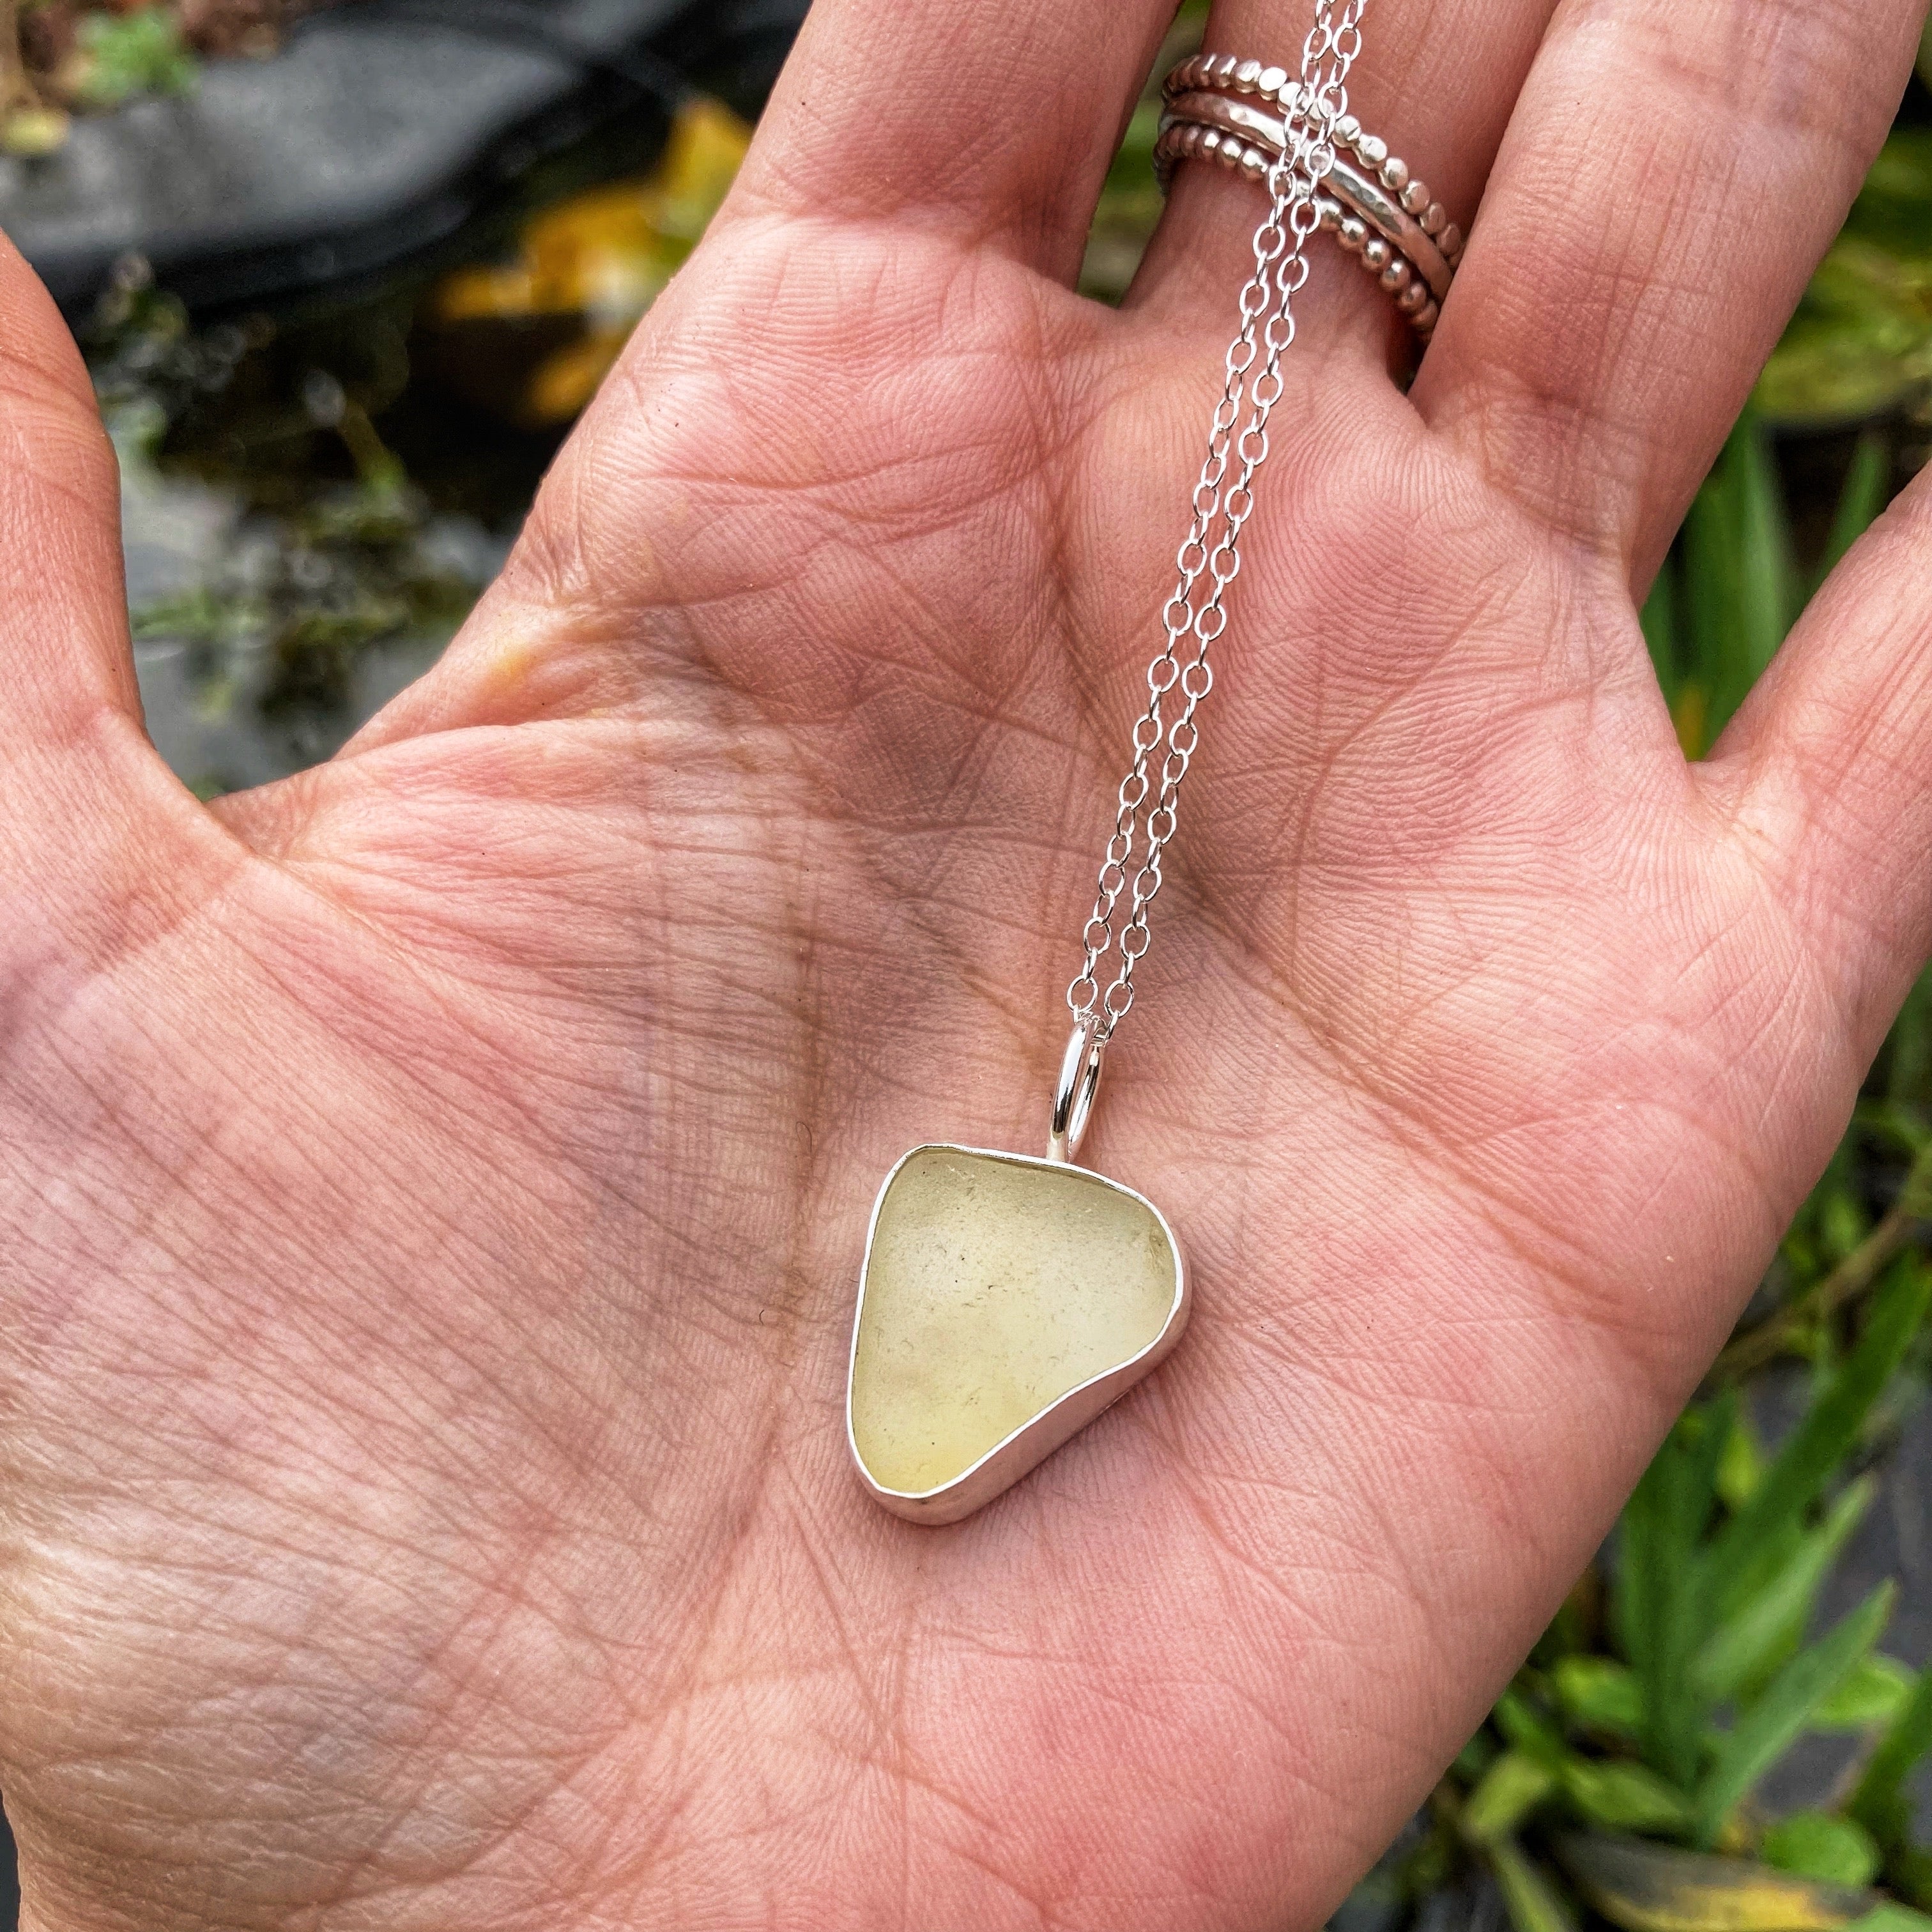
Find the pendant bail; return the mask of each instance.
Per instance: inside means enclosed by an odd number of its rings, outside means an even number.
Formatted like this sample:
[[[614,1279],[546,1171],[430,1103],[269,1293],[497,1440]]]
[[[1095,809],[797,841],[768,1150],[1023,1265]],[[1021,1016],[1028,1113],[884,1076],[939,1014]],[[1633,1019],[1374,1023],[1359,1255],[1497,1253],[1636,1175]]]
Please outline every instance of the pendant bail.
[[[1091,1119],[1103,1066],[1107,1042],[1096,1015],[1076,1021],[1064,1054],[1058,1080],[1048,1141],[1048,1159],[1070,1166],[1076,1159]]]

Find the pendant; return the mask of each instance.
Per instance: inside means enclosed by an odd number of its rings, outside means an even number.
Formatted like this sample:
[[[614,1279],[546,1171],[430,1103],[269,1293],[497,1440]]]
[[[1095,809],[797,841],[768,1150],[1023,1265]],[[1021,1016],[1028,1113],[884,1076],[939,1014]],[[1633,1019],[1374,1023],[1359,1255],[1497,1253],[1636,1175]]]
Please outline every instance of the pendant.
[[[1076,1028],[1062,1064],[1046,1159],[942,1143],[915,1147],[889,1173],[875,1203],[866,1246],[848,1369],[848,1442],[863,1485],[884,1508],[910,1521],[940,1525],[958,1521],[1001,1494],[1153,1370],[1178,1342],[1190,1309],[1181,1250],[1165,1216],[1141,1194],[1072,1162],[1091,1114],[1106,1048],[1090,1021]]]

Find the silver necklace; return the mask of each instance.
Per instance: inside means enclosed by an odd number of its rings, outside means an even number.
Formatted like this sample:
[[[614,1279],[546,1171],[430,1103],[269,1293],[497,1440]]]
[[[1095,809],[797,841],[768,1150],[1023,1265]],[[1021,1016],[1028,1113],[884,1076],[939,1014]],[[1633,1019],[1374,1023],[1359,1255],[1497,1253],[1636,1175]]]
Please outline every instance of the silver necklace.
[[[1254,480],[1268,452],[1268,424],[1285,388],[1280,364],[1296,334],[1293,300],[1307,278],[1306,242],[1322,223],[1318,189],[1335,164],[1336,124],[1348,111],[1345,80],[1360,50],[1363,0],[1321,0],[1294,90],[1284,70],[1260,68],[1250,79],[1288,105],[1282,148],[1267,174],[1270,206],[1253,240],[1254,269],[1240,297],[1240,314],[1163,620],[1165,645],[1148,670],[1148,703],[1132,729],[1131,758],[1083,937],[1084,964],[1067,991],[1074,1023],[1055,1088],[1045,1158],[934,1142],[913,1148],[892,1168],[877,1198],[868,1232],[848,1372],[848,1441],[864,1486],[893,1514],[929,1524],[956,1522],[1004,1492],[1156,1366],[1178,1343],[1190,1313],[1190,1283],[1179,1242],[1161,1210],[1136,1191],[1074,1163],[1092,1114],[1109,1041],[1134,1004],[1134,970],[1150,946],[1149,911],[1162,885],[1162,858],[1178,828],[1178,797],[1199,742],[1196,715],[1214,683],[1210,653],[1226,626],[1226,594],[1240,570],[1240,536],[1254,508]]]

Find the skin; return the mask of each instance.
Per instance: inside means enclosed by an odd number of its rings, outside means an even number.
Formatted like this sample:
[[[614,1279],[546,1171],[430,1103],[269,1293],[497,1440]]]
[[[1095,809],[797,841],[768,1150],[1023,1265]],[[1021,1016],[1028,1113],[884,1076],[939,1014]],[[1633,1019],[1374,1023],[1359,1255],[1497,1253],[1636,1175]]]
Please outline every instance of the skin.
[[[1932,495],[1922,482],[1850,557],[1710,760],[1686,766],[1647,665],[1633,604],[1888,122],[1923,10],[1863,0],[1376,0],[1353,100],[1476,229],[1455,298],[1408,396],[1386,374],[1394,325],[1364,277],[1320,244],[1136,1013],[1117,1040],[1088,1159],[1161,1203],[1198,1270],[1196,1324],[1171,1364],[1014,1492],[959,1528],[922,1532],[877,1512],[844,1467],[842,1385],[856,1261],[878,1178],[921,1138],[1039,1146],[1080,928],[1258,206],[1252,187],[1192,170],[1124,313],[1069,292],[1106,154],[1166,22],[1150,0],[820,0],[732,202],[561,458],[508,572],[440,668],[320,770],[203,808],[165,773],[142,734],[120,595],[113,470],[74,351],[18,261],[0,267],[0,1784],[20,1838],[30,1932],[814,1928],[1313,1927],[1426,1790],[1589,1556],[1840,1132],[1861,1076],[1932,940]],[[1293,56],[1301,13],[1240,0],[1212,41]]]

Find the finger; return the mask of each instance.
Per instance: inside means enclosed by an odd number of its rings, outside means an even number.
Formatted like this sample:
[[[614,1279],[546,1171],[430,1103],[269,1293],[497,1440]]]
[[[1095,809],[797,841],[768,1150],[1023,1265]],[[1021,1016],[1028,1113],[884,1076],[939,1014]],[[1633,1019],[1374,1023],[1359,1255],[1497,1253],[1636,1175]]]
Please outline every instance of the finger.
[[[1932,944],[1932,472],[1923,474],[1833,574],[1718,746],[1708,776],[1719,788],[1742,782],[1742,818],[1754,850],[1768,854],[1779,888],[1850,1020],[1856,1057],[1868,1061]]]
[[[66,906],[94,918],[110,878],[151,906],[187,880],[178,854],[158,854],[150,834],[193,803],[154,754],[143,734],[126,615],[120,544],[118,470],[81,358],[52,301],[16,251],[0,236],[0,641],[8,669],[0,683],[0,925],[14,967],[46,938],[46,920]]]
[[[1556,0],[1375,0],[1363,17],[1364,51],[1346,82],[1350,107],[1427,185],[1457,222],[1466,224],[1477,205],[1497,146]],[[1215,165],[1193,164],[1178,170],[1172,195],[1127,307],[1153,307],[1159,314],[1208,312],[1220,329],[1252,264],[1250,241],[1264,206],[1264,190]],[[1323,236],[1310,242],[1311,286],[1299,308],[1304,320],[1320,317],[1320,337],[1381,362],[1392,341],[1404,354],[1406,326],[1363,269]],[[1210,18],[1207,44],[1213,50],[1257,58],[1297,71],[1310,10],[1280,0],[1220,0]]]
[[[118,530],[118,472],[83,363],[51,299],[16,251],[0,237],[0,595],[10,668],[0,690],[0,760],[12,763],[52,746],[73,744],[104,717],[133,716],[139,707],[127,632]]]
[[[1045,6],[957,5],[954,0],[818,0],[767,109],[728,216],[764,208],[785,214],[908,223],[966,243],[995,244],[1065,281],[1076,274],[1101,182],[1130,110],[1174,10],[1160,0],[1059,0]]]
[[[1906,79],[1924,0],[1564,0],[1525,86],[1414,398],[1424,414],[1472,454],[1491,480],[1566,534],[1634,560],[1640,578],[1653,568],[1883,138]]]

